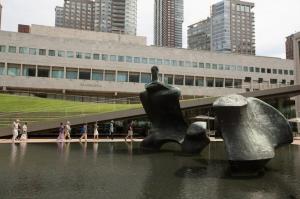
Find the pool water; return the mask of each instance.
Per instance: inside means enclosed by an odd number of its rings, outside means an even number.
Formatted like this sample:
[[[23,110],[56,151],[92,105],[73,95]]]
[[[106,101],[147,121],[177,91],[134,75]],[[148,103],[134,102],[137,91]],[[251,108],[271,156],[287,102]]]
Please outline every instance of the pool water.
[[[138,144],[115,143],[83,144],[76,143],[66,144],[24,144],[0,145],[0,198],[39,198],[85,198],[118,199],[125,198],[158,199],[162,198],[183,199],[203,198],[258,199],[289,199],[300,198],[300,146],[292,145],[278,149],[275,158],[268,163],[264,174],[254,177],[233,177],[229,174],[227,161],[223,143],[219,142],[213,142],[200,155],[192,156],[185,156],[179,153],[178,146],[170,144],[160,153],[147,153],[140,150]]]

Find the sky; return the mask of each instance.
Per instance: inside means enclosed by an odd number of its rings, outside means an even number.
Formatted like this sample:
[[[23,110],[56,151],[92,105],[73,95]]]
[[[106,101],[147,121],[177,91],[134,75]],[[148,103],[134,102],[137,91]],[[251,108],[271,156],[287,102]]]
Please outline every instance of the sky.
[[[257,55],[285,58],[285,37],[296,32],[300,32],[300,0],[249,0],[250,2],[254,2],[256,40],[256,47]],[[54,26],[55,24],[55,6],[63,6],[63,0],[0,0],[3,6],[2,17],[2,30],[13,31],[17,31],[17,24],[34,24]],[[210,6],[214,3],[221,1],[219,0],[184,0],[184,12],[183,35],[183,47],[187,47],[187,26],[207,18],[210,14]],[[149,45],[153,44],[153,30],[154,0],[138,0],[138,13],[137,36],[147,36],[147,42]]]

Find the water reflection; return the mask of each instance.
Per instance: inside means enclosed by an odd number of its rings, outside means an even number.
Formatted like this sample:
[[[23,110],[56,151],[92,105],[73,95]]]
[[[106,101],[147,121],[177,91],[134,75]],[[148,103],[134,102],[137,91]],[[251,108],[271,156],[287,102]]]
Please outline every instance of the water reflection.
[[[26,153],[27,147],[27,142],[21,142],[20,145],[20,162],[22,163],[24,159]]]
[[[87,155],[87,142],[80,142],[81,147],[83,152],[83,158],[86,159]]]
[[[98,142],[94,142],[93,145],[93,149],[94,161],[98,160],[97,159],[98,153],[99,143]]]
[[[14,143],[12,143],[11,146],[11,151],[10,162],[12,166],[14,166],[16,162],[17,156],[17,145]]]

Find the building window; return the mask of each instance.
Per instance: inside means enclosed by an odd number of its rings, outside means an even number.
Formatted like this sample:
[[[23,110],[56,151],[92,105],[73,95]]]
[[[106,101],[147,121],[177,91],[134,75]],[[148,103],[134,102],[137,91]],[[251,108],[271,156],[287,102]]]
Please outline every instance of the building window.
[[[270,74],[271,73],[271,69],[269,68],[267,68],[267,73]]]
[[[155,65],[156,63],[155,58],[149,58],[149,64]]]
[[[68,68],[66,70],[66,79],[77,79],[78,77],[78,69]]]
[[[0,75],[5,75],[5,63],[0,63]]]
[[[81,52],[76,52],[76,58],[81,59],[82,59],[83,56]]]
[[[80,69],[79,72],[79,79],[84,80],[90,80],[91,78],[91,71],[86,69]]]
[[[36,55],[37,53],[37,49],[33,48],[29,48],[29,54],[32,55]]]
[[[219,70],[224,70],[224,65],[223,64],[219,64],[218,67]]]
[[[91,53],[85,53],[84,56],[85,59],[91,59]]]
[[[199,68],[204,68],[204,63],[199,63]]]
[[[273,69],[273,74],[277,74],[277,69]]]
[[[44,56],[46,55],[46,49],[39,49],[39,55]]]
[[[254,67],[249,67],[249,72],[254,72]]]
[[[131,63],[132,63],[132,57],[130,56],[126,56],[126,62]]]
[[[228,88],[233,88],[233,79],[225,79],[225,87]]]
[[[278,72],[278,74],[283,74],[283,70],[281,69],[279,69]]]
[[[53,67],[52,69],[52,73],[51,77],[53,78],[57,78],[62,79],[64,78],[64,68],[60,67]]]
[[[179,63],[175,60],[173,60],[171,61],[172,65],[173,66],[177,66],[178,64]]]
[[[284,75],[288,75],[288,70],[284,70]]]
[[[140,57],[134,57],[134,63],[140,63]]]
[[[20,76],[20,73],[21,65],[19,64],[8,63],[7,66],[7,75],[14,76]]]
[[[184,67],[185,66],[184,61],[179,61],[179,66]]]
[[[241,66],[237,66],[237,71],[243,71],[243,67]]]
[[[22,54],[28,54],[28,48],[26,47],[19,47],[19,53]]]
[[[285,85],[286,84],[286,80],[284,78],[281,83]]]
[[[217,64],[213,64],[212,67],[212,69],[217,70],[218,69],[218,65]]]
[[[289,74],[292,75],[294,75],[294,71],[293,70],[289,70]]]
[[[261,68],[261,73],[266,73],[266,69],[265,68]]]
[[[234,88],[242,88],[242,80],[240,79],[235,79],[234,82]]]
[[[206,80],[206,86],[209,87],[214,87],[214,78],[211,77],[207,77]]]
[[[17,50],[16,46],[9,46],[8,51],[10,53],[16,53],[16,48]]]
[[[185,64],[186,67],[191,67],[191,63],[192,64],[190,61],[186,61]]]
[[[108,61],[108,55],[106,54],[102,54],[102,60],[104,61]]]
[[[129,82],[139,83],[140,81],[140,74],[138,73],[130,72],[129,75]]]
[[[4,45],[0,45],[0,52],[6,52],[6,46]]]
[[[211,64],[210,63],[206,63],[205,69],[206,68],[207,69],[211,69]]]
[[[142,58],[142,63],[144,64],[148,64],[148,58]]]
[[[117,81],[120,82],[128,82],[128,72],[126,72],[118,71],[117,77]]]
[[[203,87],[204,85],[204,77],[196,77],[195,80],[195,86],[198,86]]]
[[[244,66],[243,69],[244,72],[248,72],[248,67],[246,66]]]
[[[103,79],[103,70],[92,70],[92,80],[102,81]]]
[[[192,62],[192,66],[195,68],[199,67],[198,66],[198,63],[196,62]]]
[[[157,63],[155,64],[162,65],[163,63],[162,59],[157,59]]]
[[[146,84],[151,82],[151,74],[149,73],[141,73],[141,83],[146,83]]]
[[[117,72],[113,71],[110,71],[106,70],[105,73],[105,81],[115,81],[115,73]]]
[[[225,65],[225,70],[230,70],[230,65]]]
[[[58,57],[65,57],[65,51],[60,51],[59,49],[58,53]]]
[[[110,61],[114,62],[117,61],[117,56],[115,55],[110,55]]]
[[[291,80],[290,83],[290,85],[294,85],[294,80]]]
[[[48,53],[49,56],[55,56],[56,54],[55,50],[49,50]]]
[[[164,83],[172,85],[173,83],[173,75],[171,75],[165,74],[164,77]]]
[[[38,66],[38,70],[37,75],[39,77],[50,77],[50,67],[46,66]]]
[[[100,59],[100,55],[98,54],[93,54],[93,59],[95,60],[99,60]]]
[[[170,65],[170,60],[169,59],[165,59],[164,61],[164,65]]]
[[[23,65],[23,76],[27,76],[34,77],[36,76],[36,66],[32,65]]]
[[[194,86],[194,77],[192,76],[186,76],[185,79],[185,85],[188,86]]]
[[[118,62],[124,62],[125,60],[124,56],[118,56]]]
[[[270,84],[277,84],[277,79],[270,79]]]
[[[256,73],[260,73],[260,68],[256,67],[255,70]]]
[[[216,78],[215,81],[215,87],[224,87],[224,79],[220,78]]]
[[[70,58],[74,58],[74,52],[72,51],[67,51],[67,57]]]
[[[174,80],[175,84],[176,85],[184,85],[184,76],[180,75],[175,75],[175,82]]]

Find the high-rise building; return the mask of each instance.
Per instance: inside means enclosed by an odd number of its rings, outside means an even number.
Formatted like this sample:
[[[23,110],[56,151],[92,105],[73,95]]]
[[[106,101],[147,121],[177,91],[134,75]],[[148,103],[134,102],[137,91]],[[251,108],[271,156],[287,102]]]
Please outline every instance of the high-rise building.
[[[293,46],[294,40],[293,42],[294,36],[294,34],[291,35],[287,37],[286,38],[286,44],[285,42],[286,48],[286,59],[290,59],[293,60],[294,58],[294,53]]]
[[[1,30],[2,20],[2,4],[0,2],[0,28]]]
[[[182,34],[183,12],[183,0],[155,0],[154,17],[154,44],[158,46],[174,47],[181,48],[182,46]]]
[[[255,36],[254,17],[254,13],[251,11],[254,7],[254,3],[237,0],[224,0],[220,2],[213,5],[211,10],[212,32],[212,51],[231,52],[235,53],[255,55]]]
[[[211,19],[208,17],[207,19],[203,20],[189,26],[188,27],[188,48],[192,49],[203,50],[210,50],[211,44]]]
[[[137,0],[65,0],[64,7],[56,7],[56,26],[77,29],[88,30],[100,32],[109,32],[125,34],[136,35],[137,17]]]

